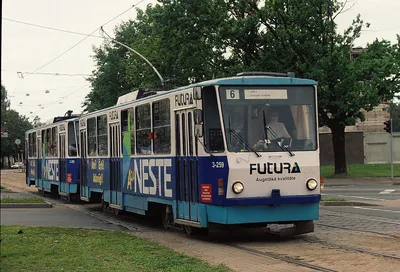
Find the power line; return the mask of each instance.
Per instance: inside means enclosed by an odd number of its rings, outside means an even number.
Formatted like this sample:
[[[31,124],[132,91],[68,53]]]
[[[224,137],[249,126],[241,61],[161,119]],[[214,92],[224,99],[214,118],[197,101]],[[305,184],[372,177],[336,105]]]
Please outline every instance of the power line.
[[[94,33],[100,29],[100,27],[97,28],[89,34],[86,34],[86,36],[75,44],[56,57],[49,61],[44,64],[30,73],[30,74],[34,74],[35,73],[46,66],[55,61],[64,55],[77,46],[89,37]],[[145,0],[140,0],[140,1],[133,5],[128,9],[109,20],[103,24],[102,25],[102,26],[107,24],[112,21],[131,10],[133,8]],[[18,88],[20,84],[18,84],[14,91],[15,92],[17,88]],[[49,28],[50,30],[50,26],[45,28]],[[71,32],[73,31],[69,31],[67,32]]]
[[[93,35],[85,33],[78,32],[67,30],[56,28],[46,26],[30,23],[12,19],[6,18],[2,18],[2,20],[4,20],[16,23],[27,25],[40,28],[56,31],[61,32],[78,35],[85,36],[95,37],[98,38],[102,38],[101,36]]]
[[[43,68],[51,63],[55,61],[59,58],[64,55],[77,46],[89,37],[94,33],[100,29],[100,27],[97,28],[89,34],[72,46],[56,57],[46,63],[33,71],[30,73],[34,73]],[[132,9],[135,5],[132,5],[130,8],[121,13],[109,20],[105,23],[102,25],[105,25],[117,18],[124,14]],[[142,0],[138,2],[140,3],[145,0]]]
[[[2,71],[7,72],[17,73],[20,78],[24,78],[23,74],[34,75],[42,75],[59,76],[90,76],[90,74],[78,74],[80,73],[72,74],[61,73],[53,72],[54,73],[46,72],[40,72],[32,73],[28,72],[14,71],[3,69],[1,69]]]
[[[89,86],[90,85],[84,84],[86,85],[79,85],[69,86],[62,88],[52,88],[36,90],[29,90],[18,92],[13,93],[16,94],[24,94],[29,93],[29,94],[42,92],[51,91],[57,91],[62,90],[66,91],[71,89],[73,88]],[[8,97],[16,97],[11,95]]]

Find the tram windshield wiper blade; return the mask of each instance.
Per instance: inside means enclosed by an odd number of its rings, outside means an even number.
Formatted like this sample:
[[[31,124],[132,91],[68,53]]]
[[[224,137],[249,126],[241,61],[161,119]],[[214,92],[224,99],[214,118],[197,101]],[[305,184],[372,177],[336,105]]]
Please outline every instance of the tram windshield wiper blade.
[[[234,130],[231,129],[231,119],[229,115],[229,124],[228,131],[230,134],[231,135],[236,136],[234,137],[243,143],[244,143],[245,147],[252,151],[253,152],[259,157],[261,157],[261,156],[246,140],[238,133]]]
[[[228,129],[228,131],[240,141],[243,142],[246,147],[247,148],[253,152],[259,157],[261,157],[261,155],[241,136],[235,131],[231,129]]]
[[[274,140],[281,149],[288,152],[291,156],[295,156],[295,155],[292,150],[287,146],[289,145],[284,145],[283,142],[283,137],[281,142],[280,143],[277,139],[280,138],[277,134],[271,127],[267,126],[266,125],[267,130],[270,130],[272,134],[276,139],[275,138]]]

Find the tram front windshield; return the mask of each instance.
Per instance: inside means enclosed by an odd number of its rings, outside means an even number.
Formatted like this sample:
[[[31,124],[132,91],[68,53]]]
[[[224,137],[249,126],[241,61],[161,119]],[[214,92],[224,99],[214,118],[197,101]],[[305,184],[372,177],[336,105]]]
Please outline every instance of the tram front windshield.
[[[284,150],[299,151],[312,151],[317,149],[317,136],[315,90],[313,86],[288,86],[284,87],[268,86],[247,87],[243,86],[221,86],[219,90],[225,132],[228,150],[232,152],[275,152]]]

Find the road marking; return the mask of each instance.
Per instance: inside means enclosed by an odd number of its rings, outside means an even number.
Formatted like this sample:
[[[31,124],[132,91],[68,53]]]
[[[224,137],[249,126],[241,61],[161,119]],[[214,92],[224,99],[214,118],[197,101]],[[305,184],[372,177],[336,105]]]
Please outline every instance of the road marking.
[[[383,191],[378,194],[389,194],[395,191],[394,189],[387,189]]]
[[[400,213],[400,211],[396,211],[381,209],[370,208],[362,207],[354,207],[352,208],[359,209],[370,210],[377,211],[381,211],[395,213]]]
[[[385,201],[389,201],[385,199],[374,198],[362,197],[358,196],[344,195],[337,195],[327,194],[323,194],[321,195],[331,196],[335,196],[347,198],[356,198],[370,200]]]

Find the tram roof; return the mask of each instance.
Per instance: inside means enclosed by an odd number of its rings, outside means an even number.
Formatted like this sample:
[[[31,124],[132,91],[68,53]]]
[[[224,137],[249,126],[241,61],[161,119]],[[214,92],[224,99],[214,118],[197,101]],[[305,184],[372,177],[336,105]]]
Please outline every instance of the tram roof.
[[[68,119],[57,121],[53,123],[46,124],[42,126],[30,129],[25,132],[26,133],[30,133],[35,132],[39,130],[46,129],[50,127],[55,127],[61,124],[70,122],[77,121],[80,119],[80,116],[75,116]]]
[[[151,99],[169,94],[174,92],[186,90],[197,86],[228,85],[244,86],[253,85],[257,86],[258,85],[317,85],[318,83],[314,80],[283,76],[255,75],[242,75],[238,74],[237,76],[228,77],[224,78],[213,79],[196,83],[189,85],[180,87],[173,89],[157,94],[138,99],[137,101],[142,101]],[[69,121],[76,120],[98,114],[102,112],[116,108],[122,107],[130,104],[134,101],[129,102],[104,108],[93,112],[84,114],[79,117],[71,119],[64,121]],[[50,124],[37,128],[32,129],[26,132],[28,133],[37,130],[53,126],[62,122],[58,122],[56,123]]]
[[[219,85],[317,85],[318,83],[314,80],[298,78],[290,77],[263,76],[250,76],[244,75],[242,76],[228,77],[224,78],[214,79],[193,84],[192,86],[198,86]]]

